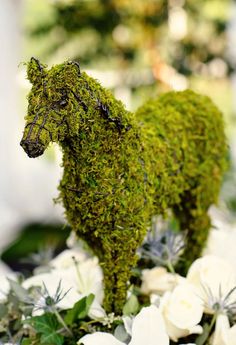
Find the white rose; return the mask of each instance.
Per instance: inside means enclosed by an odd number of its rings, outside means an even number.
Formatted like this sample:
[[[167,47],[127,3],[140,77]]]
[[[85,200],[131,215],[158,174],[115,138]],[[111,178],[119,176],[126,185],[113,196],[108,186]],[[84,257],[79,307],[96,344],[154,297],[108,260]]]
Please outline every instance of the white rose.
[[[77,343],[79,345],[83,344],[84,345],[125,345],[125,344],[117,339],[111,334],[103,332],[94,332],[96,333],[86,335],[80,339]]]
[[[202,299],[207,307],[205,308],[205,312],[212,313],[214,312],[209,304],[213,303],[221,298],[223,299],[228,294],[230,290],[236,286],[236,278],[234,270],[232,266],[228,262],[221,258],[212,255],[208,255],[194,261],[189,270],[187,276],[187,281],[194,285],[197,289],[197,293]],[[236,297],[236,292],[230,297],[233,301]]]
[[[176,274],[170,273],[167,272],[166,268],[162,267],[155,267],[151,269],[146,269],[142,271],[142,284],[141,289],[142,293],[147,294],[163,294],[164,292],[172,290],[175,286],[185,279],[185,278],[182,277]]]
[[[236,345],[236,324],[232,327],[230,327],[229,321],[227,315],[223,314],[219,314],[217,317],[215,330],[214,335],[213,335],[211,344],[214,345]]]
[[[166,292],[161,300],[160,308],[165,321],[167,332],[169,336],[173,341],[177,341],[179,337],[180,338],[192,334],[196,333],[197,334],[202,332],[202,327],[198,325],[202,317],[203,313],[203,307],[200,298],[196,294],[194,288],[190,284],[184,283],[179,285],[171,292]]]

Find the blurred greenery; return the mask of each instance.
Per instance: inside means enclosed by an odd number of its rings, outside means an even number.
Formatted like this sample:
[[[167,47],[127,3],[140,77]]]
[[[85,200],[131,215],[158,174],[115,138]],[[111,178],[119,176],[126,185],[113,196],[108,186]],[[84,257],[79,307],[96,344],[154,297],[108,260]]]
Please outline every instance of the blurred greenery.
[[[32,223],[25,226],[20,232],[19,236],[3,253],[1,257],[9,266],[15,270],[23,271],[25,270],[29,271],[37,265],[31,260],[28,262],[22,259],[26,259],[30,254],[35,253],[42,251],[47,251],[50,247],[55,255],[57,253],[64,249],[66,240],[69,235],[70,231],[69,227],[62,224],[50,224],[36,223]]]
[[[46,57],[53,54],[68,55],[74,59],[79,59],[82,64],[100,69],[108,66],[124,68],[134,64],[140,66],[153,66],[163,60],[183,74],[201,73],[201,64],[208,63],[216,58],[222,58],[226,63],[230,72],[231,66],[225,55],[226,40],[225,39],[227,22],[229,17],[229,0],[145,0],[60,0],[51,2],[44,0],[34,2],[26,0],[25,27],[31,38],[37,38],[37,49],[40,57]],[[186,20],[187,32],[183,27],[177,38],[178,27],[183,25]]]

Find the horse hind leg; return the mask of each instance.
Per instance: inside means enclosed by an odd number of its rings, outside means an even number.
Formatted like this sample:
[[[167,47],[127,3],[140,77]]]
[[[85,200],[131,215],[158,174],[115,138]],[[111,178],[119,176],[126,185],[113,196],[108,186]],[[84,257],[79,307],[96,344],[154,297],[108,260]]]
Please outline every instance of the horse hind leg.
[[[203,194],[201,194],[201,198],[197,198],[194,193],[188,192],[183,195],[182,199],[180,204],[176,205],[173,209],[175,215],[179,221],[180,225],[180,230],[187,231],[186,244],[184,255],[184,260],[179,265],[179,269],[184,273],[185,273],[193,261],[198,258],[201,254],[206,244],[211,226],[211,222],[208,213],[209,206],[211,205],[211,201],[207,202],[204,198]],[[202,204],[200,199],[204,200]]]

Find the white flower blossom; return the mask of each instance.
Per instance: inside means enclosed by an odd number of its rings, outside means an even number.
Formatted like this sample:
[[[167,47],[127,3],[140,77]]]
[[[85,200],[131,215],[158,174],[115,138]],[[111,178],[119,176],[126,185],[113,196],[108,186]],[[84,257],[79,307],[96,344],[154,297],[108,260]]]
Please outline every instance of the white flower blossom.
[[[87,256],[85,252],[81,250],[75,249],[66,249],[52,260],[50,262],[50,267],[52,267],[58,269],[65,269],[70,267],[74,265],[76,260],[77,263],[80,263],[86,260],[87,258]]]
[[[166,326],[167,332],[169,336],[173,341],[177,341],[180,338],[192,334],[197,334],[202,332],[202,327],[198,324],[201,320],[203,313],[203,306],[200,298],[196,294],[193,286],[187,283],[179,284],[172,292],[166,292],[162,298],[161,297],[160,307]]]
[[[236,285],[236,277],[234,269],[227,261],[221,258],[212,255],[208,255],[194,261],[189,270],[187,276],[187,281],[194,285],[196,289],[198,296],[200,296],[204,303],[205,308],[205,312],[211,314],[215,313],[216,309],[220,307],[220,311],[227,311],[230,307],[231,303],[234,303],[236,299],[236,289],[234,292],[233,290]]]
[[[165,329],[165,325],[161,314],[159,309],[154,306],[150,306],[142,309],[140,313],[134,318],[132,325],[132,329],[131,340],[128,345],[144,345],[142,344],[154,345],[158,344],[165,345],[169,345],[169,338],[167,334]],[[96,333],[86,335],[79,340],[77,344],[92,345],[126,345],[126,344],[118,340],[112,335],[108,333],[98,332],[94,332]]]
[[[147,294],[158,294],[162,295],[165,291],[170,291],[177,285],[186,278],[181,277],[180,275],[167,272],[167,269],[163,267],[155,267],[151,269],[144,269],[142,272],[142,282],[141,289],[142,293]]]
[[[108,333],[102,332],[97,332],[90,335],[86,335],[80,339],[80,341],[76,344],[81,345],[79,344],[88,345],[125,345],[124,343],[118,340],[112,335]]]

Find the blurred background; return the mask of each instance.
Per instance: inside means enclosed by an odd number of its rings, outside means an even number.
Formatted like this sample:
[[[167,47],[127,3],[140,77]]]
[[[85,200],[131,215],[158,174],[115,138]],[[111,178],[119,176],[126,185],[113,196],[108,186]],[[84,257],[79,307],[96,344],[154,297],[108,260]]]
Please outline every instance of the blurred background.
[[[53,146],[49,148],[44,156],[32,160],[27,157],[19,145],[24,125],[24,116],[27,110],[27,94],[31,88],[26,78],[25,63],[32,56],[49,65],[56,64],[68,59],[79,61],[82,69],[99,80],[105,86],[111,89],[117,98],[122,100],[130,110],[134,110],[146,100],[168,90],[182,90],[189,88],[210,96],[224,114],[229,145],[230,169],[225,178],[218,207],[212,208],[213,229],[207,250],[229,258],[236,262],[233,246],[236,241],[236,77],[235,69],[236,61],[236,1],[227,0],[41,0],[0,0],[0,41],[1,45],[0,66],[0,252],[7,263],[18,268],[20,258],[43,248],[53,248],[57,251],[64,246],[69,230],[63,217],[63,211],[59,205],[55,205],[52,199],[57,197],[57,186],[61,173],[60,163],[61,155],[59,149]]]

